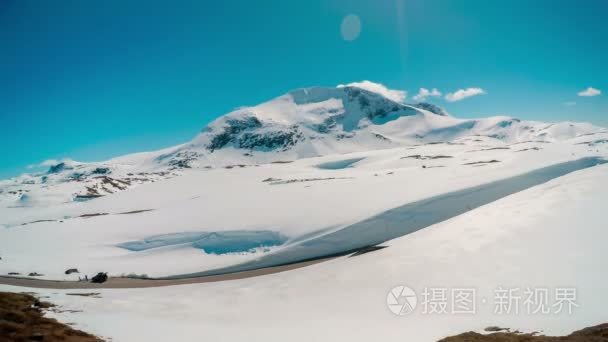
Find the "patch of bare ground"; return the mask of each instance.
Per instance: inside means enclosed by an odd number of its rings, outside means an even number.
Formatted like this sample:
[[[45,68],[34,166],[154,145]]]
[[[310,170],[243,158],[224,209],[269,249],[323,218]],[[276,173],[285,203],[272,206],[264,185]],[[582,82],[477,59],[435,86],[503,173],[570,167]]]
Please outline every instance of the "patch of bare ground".
[[[509,147],[492,147],[490,148],[479,149],[477,150],[466,151],[467,153],[478,152],[484,151],[499,150],[508,150],[511,148]]]
[[[519,150],[514,151],[517,152],[521,152],[533,150],[537,151],[542,149],[538,147],[533,147],[531,148],[527,148]]]
[[[66,295],[71,296],[92,297],[93,298],[101,298],[100,293],[96,292],[92,292],[90,293],[66,293]]]
[[[60,323],[56,320],[44,317],[43,309],[53,308],[52,304],[40,301],[35,297],[27,293],[16,293],[0,292],[0,342],[43,341],[84,342],[98,342],[102,340],[92,335],[72,328],[68,325]]]
[[[58,220],[45,219],[41,219],[43,220],[38,220],[30,222],[23,223],[20,225],[24,226],[30,224],[32,224],[44,222],[55,222]]]
[[[123,215],[136,214],[151,211],[155,210],[153,209],[139,209],[141,210],[137,210],[122,212],[116,214],[118,215]]]
[[[497,163],[501,161],[497,160],[490,160],[488,161],[480,161],[465,163],[462,165],[475,165],[484,164]]]
[[[326,178],[315,178],[297,179],[293,179],[283,180],[279,179],[275,180],[265,180],[262,182],[269,182],[270,185],[276,185],[287,184],[304,182],[323,181],[328,180],[349,179],[353,179],[353,177],[328,177]]]
[[[434,159],[438,159],[453,158],[453,156],[445,155],[428,156],[424,155],[417,154],[415,155],[410,155],[403,157],[399,158],[402,159],[409,159],[407,158],[422,160]]]
[[[87,218],[99,216],[104,216],[110,214],[108,213],[92,213],[88,214],[83,214],[77,217],[83,218]]]
[[[608,322],[600,325],[586,328],[572,333],[566,336],[546,336],[535,333],[501,332],[496,332],[486,335],[474,332],[467,332],[462,334],[441,339],[439,342],[608,342]],[[490,327],[485,331],[497,331],[496,327]],[[501,328],[499,330],[506,330]]]

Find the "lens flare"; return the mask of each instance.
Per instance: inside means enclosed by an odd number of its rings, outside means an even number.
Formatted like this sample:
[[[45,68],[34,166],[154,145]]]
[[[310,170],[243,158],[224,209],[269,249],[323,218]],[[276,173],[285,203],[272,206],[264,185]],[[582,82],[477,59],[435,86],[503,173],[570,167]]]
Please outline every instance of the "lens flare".
[[[350,15],[345,16],[341,24],[341,34],[344,40],[349,41],[353,41],[358,38],[361,31],[361,23],[360,19],[357,15],[353,14],[348,14]]]

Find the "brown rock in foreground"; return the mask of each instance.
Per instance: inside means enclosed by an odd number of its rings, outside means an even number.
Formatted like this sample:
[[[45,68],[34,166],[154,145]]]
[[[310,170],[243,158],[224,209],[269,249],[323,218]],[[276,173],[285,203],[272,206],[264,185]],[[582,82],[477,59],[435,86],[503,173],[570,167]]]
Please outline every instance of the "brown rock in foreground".
[[[32,295],[21,293],[14,293],[0,292],[0,342],[40,341],[89,342],[101,342],[102,340],[94,336],[72,328],[53,319],[47,318],[43,316],[42,309],[52,307],[52,304],[40,301]]]
[[[485,335],[474,332],[469,332],[458,335],[445,338],[438,342],[608,342],[608,322],[600,325],[583,329],[575,332],[567,336],[540,336],[532,334],[522,334],[507,332],[502,332]]]

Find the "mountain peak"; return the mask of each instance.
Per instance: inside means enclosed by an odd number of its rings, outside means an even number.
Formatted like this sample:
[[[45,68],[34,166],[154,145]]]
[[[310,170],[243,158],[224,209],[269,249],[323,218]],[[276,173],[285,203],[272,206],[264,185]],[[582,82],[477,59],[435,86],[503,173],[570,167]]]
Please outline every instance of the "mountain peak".
[[[54,162],[46,173],[15,178],[12,183],[55,185],[53,184],[70,184],[79,189],[75,194],[77,200],[93,198],[125,189],[131,186],[172,176],[180,169],[228,167],[296,160],[303,158],[391,148],[428,143],[449,142],[460,139],[477,139],[481,137],[501,143],[511,143],[527,141],[559,141],[600,132],[601,128],[588,124],[564,122],[552,124],[520,120],[504,116],[476,119],[459,119],[451,116],[443,108],[428,102],[409,104],[398,101],[405,95],[364,83],[362,88],[359,83],[333,87],[315,87],[295,89],[283,95],[258,105],[240,108],[218,118],[209,124],[191,142],[157,151],[133,154],[98,163],[80,163],[69,160]],[[28,195],[20,199],[20,205],[28,205],[35,197]]]
[[[437,105],[431,103],[425,102],[418,102],[420,103],[413,104],[411,105],[417,108],[422,109],[441,116],[450,116],[450,114],[443,108]]]
[[[426,102],[407,104],[401,101],[405,95],[368,81],[333,87],[312,87],[295,89],[281,96],[255,106],[240,108],[213,121],[191,142],[167,154],[162,155],[160,161],[171,160],[172,166],[181,167],[214,166],[233,163],[268,162],[276,160],[293,159],[338,153],[344,153],[374,149],[380,149],[427,142],[449,141],[470,135],[483,135],[508,142],[513,142],[524,139],[539,140],[561,139],[575,135],[578,129],[569,130],[564,129],[542,132],[539,123],[522,121],[506,117],[471,120],[456,119],[438,105]],[[587,132],[590,127],[576,126]]]

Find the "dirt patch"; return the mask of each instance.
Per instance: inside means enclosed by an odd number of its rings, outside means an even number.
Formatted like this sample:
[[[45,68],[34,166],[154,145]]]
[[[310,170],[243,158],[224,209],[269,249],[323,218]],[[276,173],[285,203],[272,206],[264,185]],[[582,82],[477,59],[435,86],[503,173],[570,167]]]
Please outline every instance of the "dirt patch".
[[[533,143],[545,143],[547,144],[551,142],[539,140],[529,140],[527,141],[523,141],[510,144],[509,146],[520,145],[520,144]]]
[[[159,279],[120,277],[110,277],[107,281],[102,284],[98,284],[90,282],[51,280],[17,277],[0,276],[0,284],[38,288],[51,289],[85,289],[114,288],[144,288],[179,285],[205,283],[240,279],[244,279],[283,272],[305,267],[333,259],[336,256],[327,257],[284,265],[268,267],[254,270],[207,276],[182,278],[176,279]],[[95,294],[90,296],[95,298]]]
[[[58,220],[45,219],[41,219],[43,220],[38,220],[30,222],[22,223],[21,225],[23,226],[31,224],[39,223],[44,222],[55,222]]]
[[[228,165],[223,168],[228,169],[232,169],[237,167],[242,168],[248,167],[246,166],[248,165],[241,164],[237,164],[235,165]]]
[[[270,185],[276,185],[287,184],[305,182],[323,181],[328,180],[349,179],[354,179],[354,177],[329,177],[325,178],[310,178],[302,179],[274,180],[273,181],[265,180],[263,181],[269,182]]]
[[[88,293],[66,293],[66,295],[71,296],[77,296],[88,297],[97,298],[101,298],[101,294],[98,292],[92,292]]]
[[[124,212],[117,213],[117,215],[121,215],[136,214],[151,211],[155,210],[153,209],[142,209],[140,210],[136,210]]]
[[[440,159],[453,158],[453,156],[445,155],[428,156],[418,154],[414,155],[411,155],[399,158],[402,159],[416,159],[421,160],[436,159]]]
[[[502,332],[497,332],[486,335],[474,332],[469,332],[458,335],[445,338],[438,342],[608,342],[608,323],[583,329],[566,336],[545,336],[534,333]],[[495,327],[490,327],[485,331],[496,331]],[[505,330],[503,328],[498,329]]]
[[[521,152],[533,150],[537,151],[542,149],[538,147],[530,147],[532,148],[527,148],[519,150],[514,151],[517,152]]]
[[[53,305],[39,300],[30,294],[22,293],[14,293],[0,292],[0,342],[41,341],[87,342],[97,341],[98,342],[102,340],[94,336],[72,328],[53,319],[47,318],[43,316],[43,310],[53,307]]]
[[[84,214],[77,217],[83,218],[87,218],[99,216],[104,216],[109,214],[107,213],[93,213],[89,214]]]
[[[498,160],[491,160],[487,161],[483,161],[471,162],[463,164],[464,165],[474,165],[485,164],[496,163],[501,162]]]
[[[478,152],[484,151],[499,150],[508,150],[511,148],[509,147],[490,147],[492,148],[488,148],[476,150],[467,151],[467,153]]]
[[[600,140],[590,141],[582,142],[575,144],[578,145],[585,145],[585,144],[589,146],[594,146],[598,144],[608,143],[608,139],[598,139]]]

